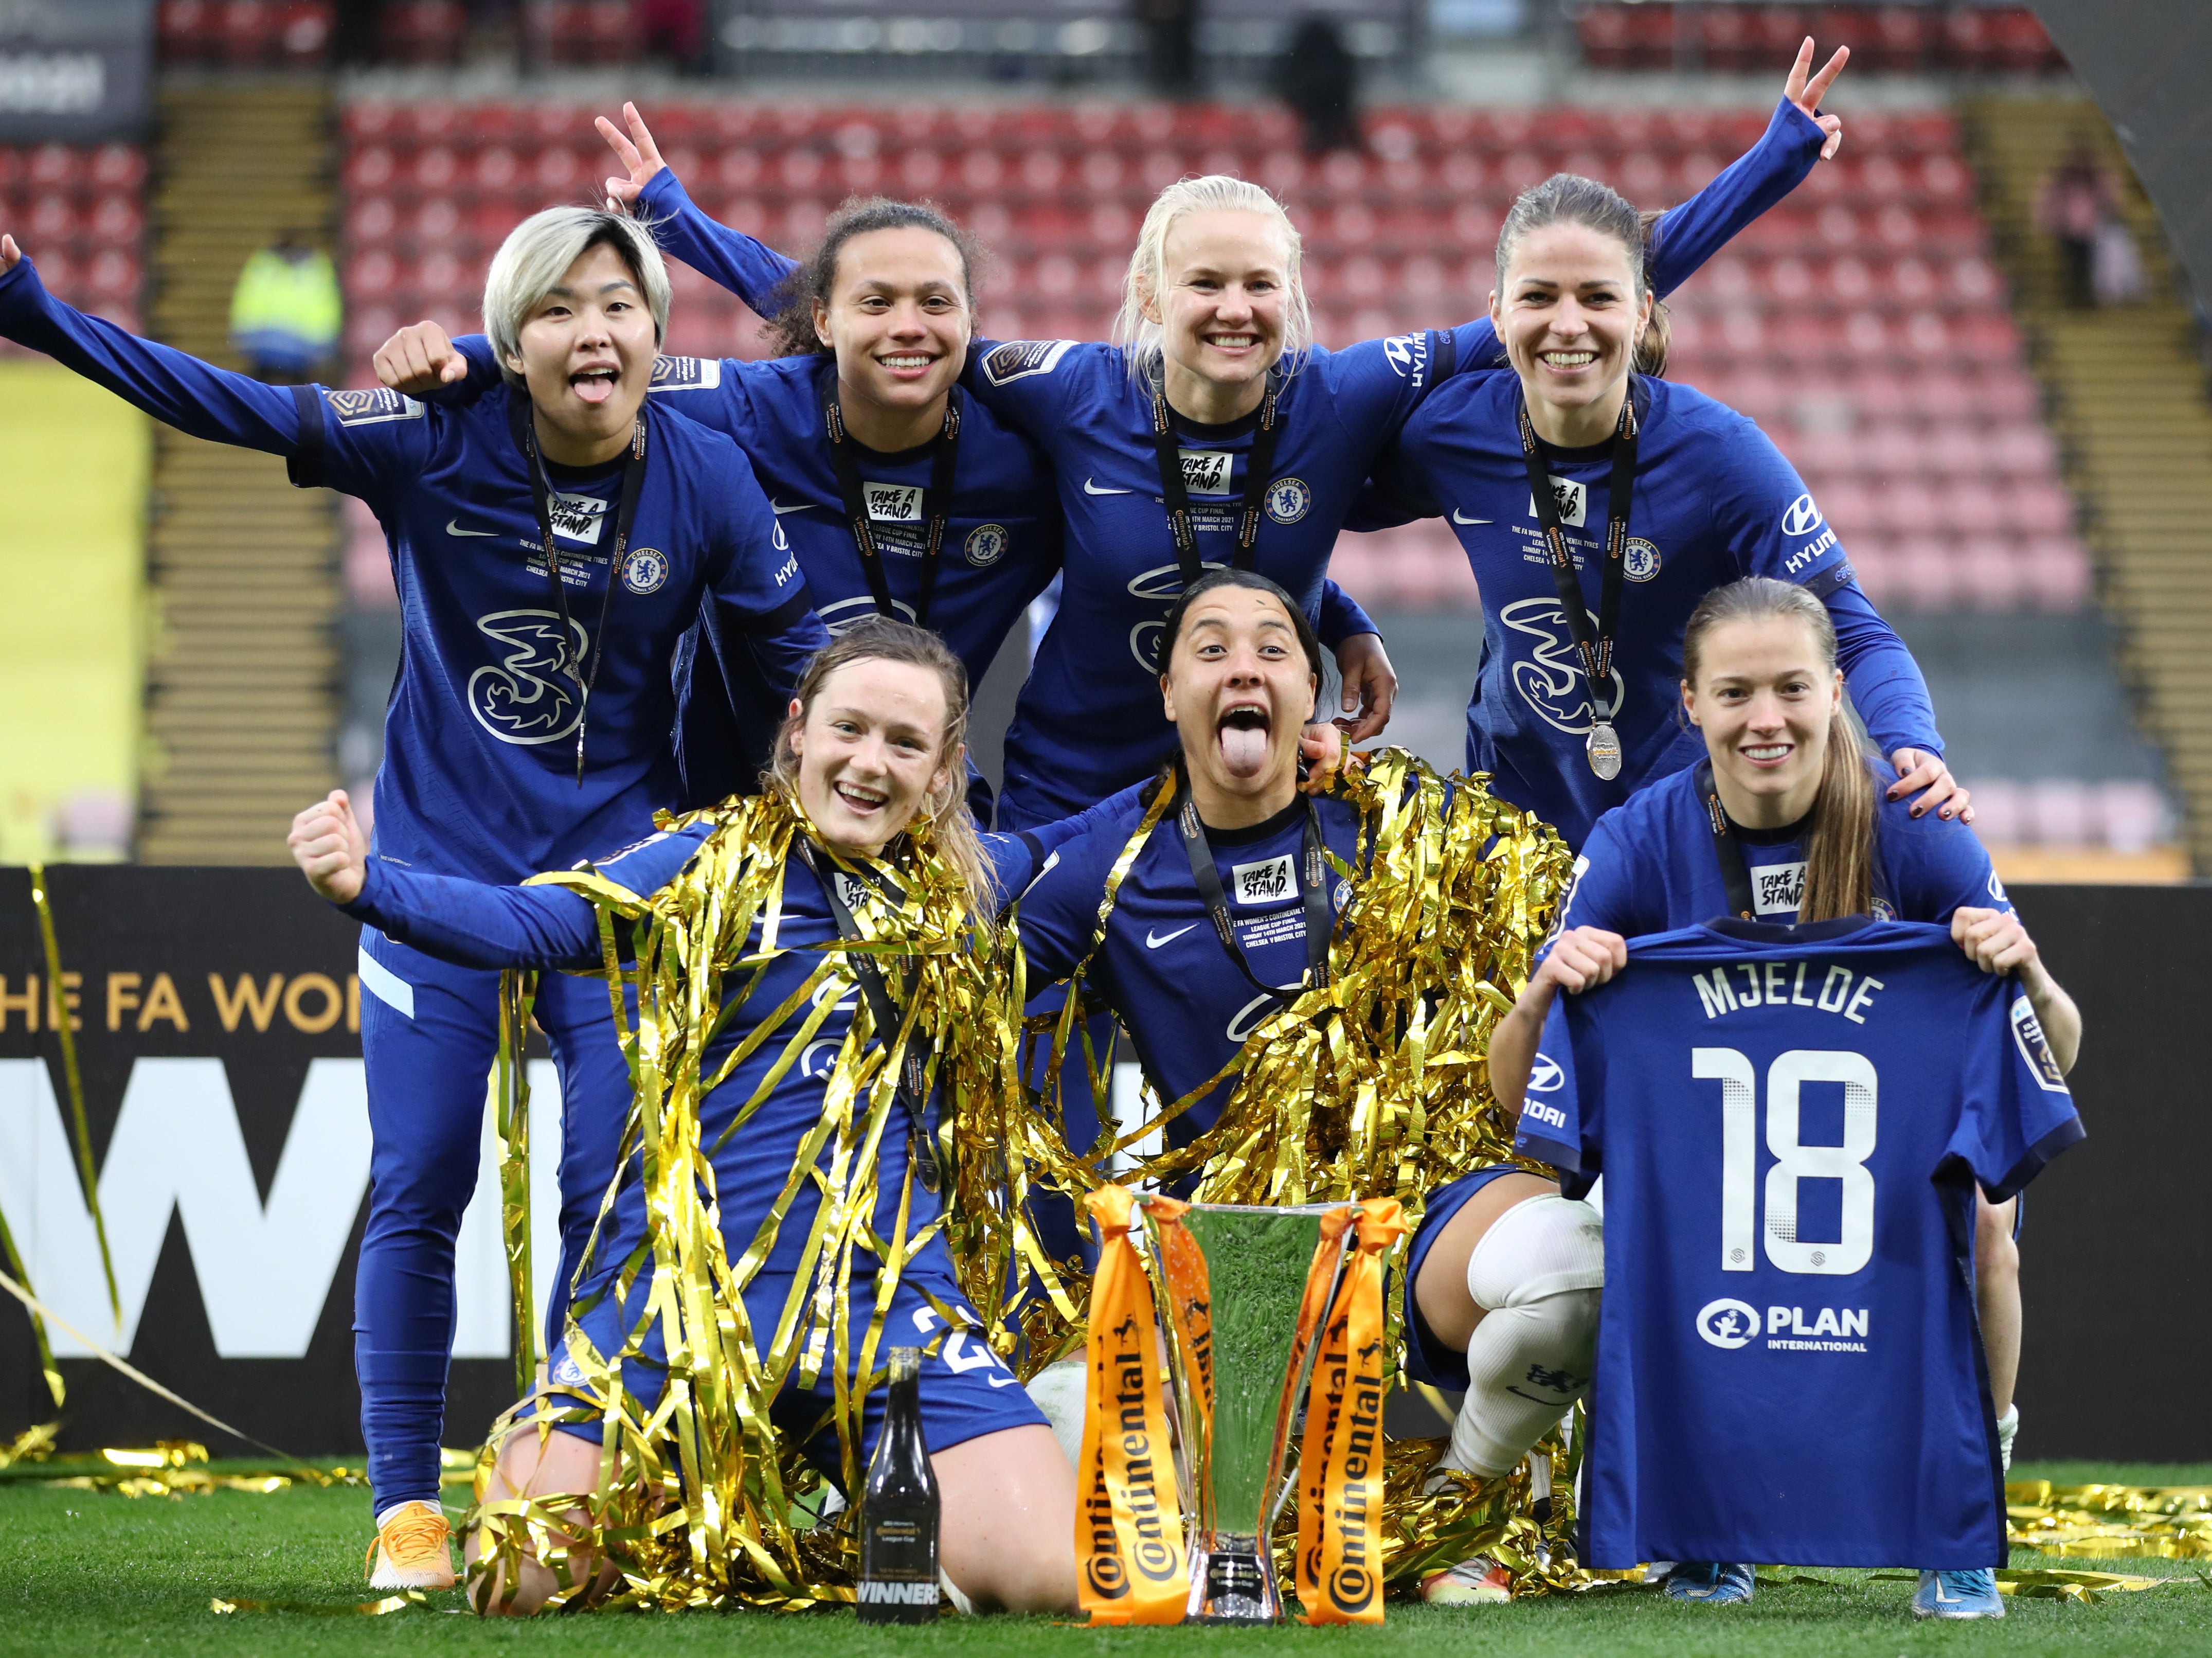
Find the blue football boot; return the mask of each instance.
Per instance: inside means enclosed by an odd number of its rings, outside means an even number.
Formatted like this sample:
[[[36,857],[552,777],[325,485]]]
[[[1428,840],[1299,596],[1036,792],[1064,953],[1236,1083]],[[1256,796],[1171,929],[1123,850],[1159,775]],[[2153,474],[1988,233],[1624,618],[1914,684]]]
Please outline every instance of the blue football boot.
[[[1747,1603],[1753,1599],[1755,1586],[1753,1567],[1744,1563],[1679,1562],[1671,1568],[1663,1580],[1663,1593],[1671,1600],[1710,1605],[1731,1605]]]
[[[2002,1618],[2007,1612],[1992,1569],[1921,1571],[1911,1607],[1917,1617],[1954,1619]]]

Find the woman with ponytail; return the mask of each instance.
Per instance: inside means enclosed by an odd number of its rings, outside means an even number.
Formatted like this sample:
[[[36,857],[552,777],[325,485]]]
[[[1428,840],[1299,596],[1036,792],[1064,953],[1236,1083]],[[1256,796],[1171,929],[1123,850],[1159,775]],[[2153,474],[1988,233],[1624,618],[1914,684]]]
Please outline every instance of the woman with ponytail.
[[[1791,924],[1857,915],[1948,925],[1960,948],[1985,972],[2016,975],[2063,1070],[2072,1068],[2082,1036],[2079,1009],[2046,968],[1974,833],[1958,820],[1915,812],[1882,789],[1845,690],[1830,610],[1802,584],[1755,576],[1713,589],[1697,604],[1683,636],[1679,709],[1704,758],[1654,783],[1599,819],[1583,847],[1552,940],[1488,1049],[1490,1080],[1503,1107],[1518,1112],[1553,998],[1605,983],[1630,962],[1629,939],[1729,916]],[[2011,1399],[2020,1347],[2016,1198],[1997,1205],[1977,1193],[1978,1301],[2002,1456],[2008,1466],[2018,1417]],[[1419,1319],[1409,1320],[1409,1354],[1456,1338],[1474,1304],[1463,1286],[1469,1250],[1454,1244],[1456,1191],[1478,1195],[1489,1170],[1435,1195],[1413,1253]],[[1942,1616],[2002,1615],[1989,1572],[1925,1573],[1916,1608]],[[1672,1569],[1669,1594],[1719,1605],[1752,1597],[1748,1566],[1685,1562]]]
[[[1522,193],[1500,229],[1491,314],[1510,369],[1461,375],[1439,387],[1409,421],[1354,521],[1361,528],[1422,515],[1447,516],[1480,587],[1485,626],[1479,680],[1469,706],[1467,771],[1489,773],[1500,796],[1539,815],[1577,848],[1601,814],[1697,758],[1696,745],[1671,717],[1683,625],[1702,593],[1738,577],[1760,574],[1800,584],[1829,612],[1852,693],[1895,772],[1884,787],[1943,818],[1970,813],[1946,770],[1924,682],[1909,652],[1858,588],[1840,542],[1790,465],[1754,424],[1694,390],[1664,380],[1664,326],[1647,250],[1650,221],[1604,183],[1562,173]]]

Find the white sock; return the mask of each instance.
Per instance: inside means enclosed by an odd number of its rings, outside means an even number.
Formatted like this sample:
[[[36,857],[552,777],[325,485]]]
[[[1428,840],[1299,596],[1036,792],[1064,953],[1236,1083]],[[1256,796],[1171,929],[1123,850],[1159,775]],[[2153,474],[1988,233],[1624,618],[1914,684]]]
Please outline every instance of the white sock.
[[[1493,1223],[1474,1250],[1468,1268],[1468,1291],[1486,1313],[1470,1339],[1468,1350],[1470,1386],[1453,1427],[1449,1456],[1451,1466],[1493,1478],[1510,1472],[1586,1388],[1590,1379],[1603,1277],[1602,1222],[1589,1205],[1548,1193],[1518,1204]]]
[[[1079,1466],[1088,1373],[1087,1361],[1080,1356],[1060,1361],[1041,1371],[1026,1385],[1030,1396],[1047,1417],[1054,1436],[1072,1466]]]
[[[974,1607],[970,1600],[940,1568],[939,1587],[951,1601],[957,1612],[964,1616],[974,1615]]]
[[[2008,1475],[2012,1463],[2014,1445],[2019,1425],[2019,1410],[2015,1401],[2003,1416],[1997,1418],[1996,1424],[2002,1468]]]
[[[403,1509],[409,1507],[414,1500],[392,1504],[376,1512],[374,1523],[380,1532],[391,1518]],[[439,1504],[433,1503],[428,1505],[434,1509],[440,1508]]]

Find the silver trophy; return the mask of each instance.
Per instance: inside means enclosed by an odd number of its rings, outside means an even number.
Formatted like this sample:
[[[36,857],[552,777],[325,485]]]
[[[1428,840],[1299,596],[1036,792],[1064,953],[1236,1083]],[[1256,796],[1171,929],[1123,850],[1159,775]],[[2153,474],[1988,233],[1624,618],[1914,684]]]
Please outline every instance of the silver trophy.
[[[1318,1338],[1342,1277],[1345,1253],[1355,1234],[1348,1227],[1322,1256],[1322,1217],[1345,1204],[1321,1204],[1291,1208],[1191,1204],[1176,1217],[1166,1204],[1147,1209],[1158,1268],[1178,1423],[1178,1470],[1191,1520],[1189,1621],[1237,1624],[1276,1623],[1283,1611],[1267,1539],[1291,1487],[1285,1458],[1306,1392]]]

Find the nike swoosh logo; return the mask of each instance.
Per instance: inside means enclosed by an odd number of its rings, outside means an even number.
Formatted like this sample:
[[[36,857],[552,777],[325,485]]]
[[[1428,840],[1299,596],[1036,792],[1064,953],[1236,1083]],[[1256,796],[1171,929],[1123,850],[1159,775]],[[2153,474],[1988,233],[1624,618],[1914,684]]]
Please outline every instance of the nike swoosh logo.
[[[1454,509],[1451,516],[1451,521],[1457,524],[1472,526],[1492,524],[1494,521],[1485,518],[1474,518],[1464,516],[1457,509]]]
[[[814,503],[782,503],[771,499],[770,503],[772,513],[778,516],[794,512],[813,509]]]
[[[500,532],[468,529],[461,527],[456,520],[449,520],[446,531],[451,535],[457,537],[495,537]]]
[[[1162,937],[1148,930],[1146,942],[1148,948],[1157,949],[1179,937],[1192,930],[1198,923],[1191,923]]]
[[[1091,479],[1086,478],[1084,486],[1085,493],[1093,496],[1104,496],[1125,494],[1134,492],[1132,489],[1120,488],[1103,488],[1096,485]]]
[[[1017,1379],[1010,1374],[1002,1375],[994,1374],[988,1378],[989,1386],[994,1389],[1014,1384]]]

